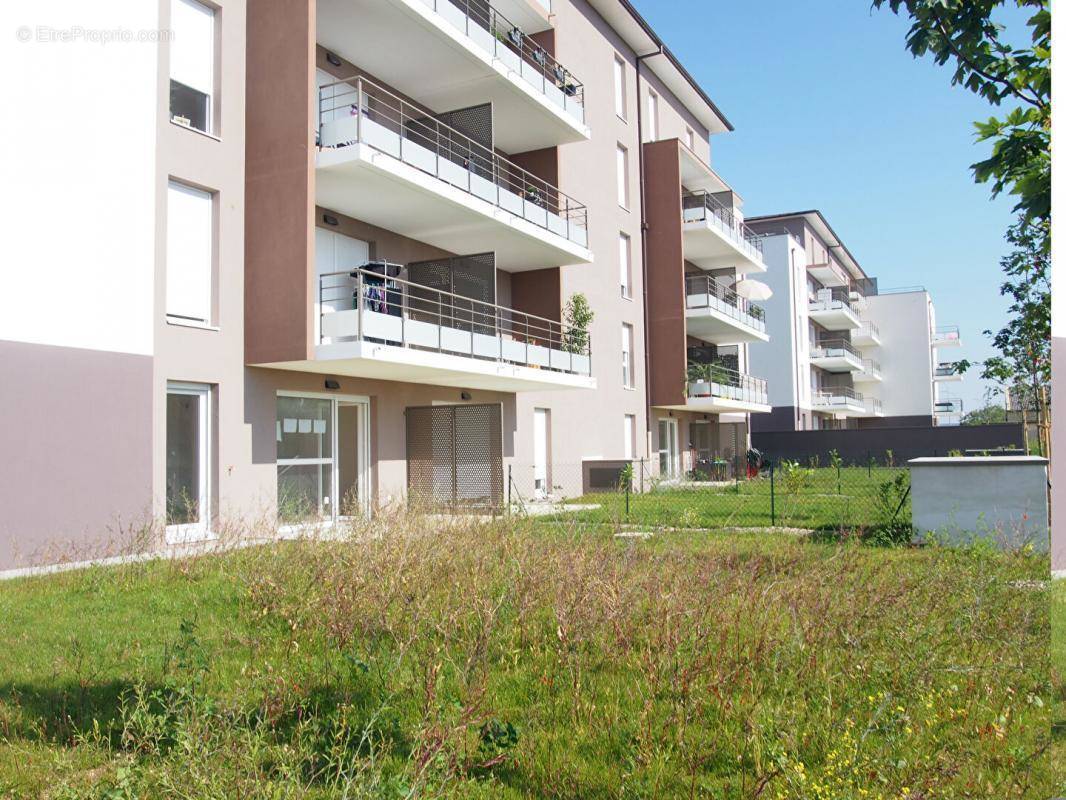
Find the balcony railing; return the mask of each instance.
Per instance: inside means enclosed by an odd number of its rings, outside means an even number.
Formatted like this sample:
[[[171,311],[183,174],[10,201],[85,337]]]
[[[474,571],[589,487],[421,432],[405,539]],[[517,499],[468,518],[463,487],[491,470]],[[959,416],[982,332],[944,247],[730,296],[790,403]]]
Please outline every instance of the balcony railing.
[[[377,272],[359,268],[322,275],[319,282],[320,344],[366,341],[585,376],[591,375],[591,350],[589,332],[556,321],[397,278],[386,277]]]
[[[961,414],[963,411],[963,401],[959,398],[948,398],[937,401],[935,404],[934,409],[937,414]]]
[[[364,144],[384,153],[583,247],[588,245],[587,208],[554,186],[501,156],[494,151],[385,89],[360,76],[322,86],[319,93],[320,146],[338,148],[354,144]]]
[[[932,337],[932,341],[934,345],[951,343],[956,345],[960,340],[960,331],[958,325],[947,325],[945,326],[939,326],[934,329]]]
[[[844,386],[819,389],[813,397],[815,407],[861,406],[865,408],[867,399],[862,392],[857,391],[851,387]]]
[[[958,367],[958,362],[942,362],[934,368],[934,375],[937,377],[950,377],[959,374]]]
[[[711,308],[730,317],[747,326],[762,332],[766,331],[765,312],[763,308],[740,296],[734,291],[711,276],[693,275],[685,278],[687,308]]]
[[[863,374],[871,377],[880,378],[882,375],[881,367],[880,363],[872,359],[862,359]]]
[[[861,355],[849,341],[842,339],[828,339],[817,342],[811,351],[811,358],[820,358],[843,357],[850,356],[860,363],[862,362]]]
[[[863,321],[858,329],[853,332],[853,337],[876,339],[880,339],[880,332],[878,327],[875,323],[868,321]]]
[[[879,398],[867,396],[864,399],[865,410],[867,414],[876,415],[881,415],[883,412],[883,406],[882,402]]]
[[[695,399],[709,397],[764,405],[768,404],[767,383],[765,379],[754,377],[738,371],[720,363],[708,363],[706,364],[690,364],[688,370],[688,397]]]
[[[738,218],[734,210],[724,204],[707,191],[702,190],[694,193],[686,193],[682,199],[684,222],[706,221],[714,225],[750,257],[757,261],[761,261],[763,256],[763,247],[761,238]]]
[[[852,303],[848,289],[837,287],[821,288],[809,297],[809,310],[814,312],[847,309],[852,311]]]
[[[469,37],[559,106],[584,122],[584,85],[549,53],[516,25],[488,3],[468,0],[422,0]]]

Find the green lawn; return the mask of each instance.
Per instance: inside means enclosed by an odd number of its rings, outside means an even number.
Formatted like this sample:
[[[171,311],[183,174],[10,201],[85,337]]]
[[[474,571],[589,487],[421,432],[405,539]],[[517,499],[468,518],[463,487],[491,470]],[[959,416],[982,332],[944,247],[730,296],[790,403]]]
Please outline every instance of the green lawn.
[[[0,583],[0,797],[97,798],[541,797],[902,798],[1022,797],[1043,800],[1063,790],[1062,736],[1049,748],[1052,715],[1063,719],[1062,671],[1049,678],[1047,558],[985,549],[889,548],[818,542],[782,535],[667,533],[644,540],[619,540],[603,529],[469,523],[429,533],[424,520],[397,518],[357,542],[285,543],[192,560],[96,569]],[[1054,591],[1060,613],[1066,600],[1061,583]]]
[[[831,467],[801,468],[790,470],[777,470],[773,482],[766,476],[727,485],[658,484],[637,478],[627,500],[625,493],[618,491],[593,493],[569,502],[598,508],[558,514],[553,519],[575,518],[584,522],[628,522],[640,525],[682,527],[768,527],[772,525],[813,529],[854,529],[881,526],[893,519],[907,520],[910,516],[909,498],[906,493],[908,474],[904,469],[843,467],[839,471]]]
[[[1052,716],[1053,722],[1053,736],[1052,757],[1060,764],[1066,764],[1066,580],[1058,580],[1053,584],[1051,594],[1051,671],[1054,699]],[[1066,778],[1056,794],[1066,797]]]

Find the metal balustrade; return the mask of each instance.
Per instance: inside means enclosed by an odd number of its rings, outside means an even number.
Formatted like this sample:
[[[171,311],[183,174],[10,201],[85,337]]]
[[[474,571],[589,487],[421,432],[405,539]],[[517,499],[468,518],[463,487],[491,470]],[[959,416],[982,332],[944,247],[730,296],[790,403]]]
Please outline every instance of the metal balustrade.
[[[359,268],[322,275],[319,280],[319,343],[323,345],[365,341],[486,360],[583,376],[591,376],[591,346],[588,332],[556,321],[398,278],[386,277],[379,272]]]
[[[819,407],[827,407],[857,405],[865,407],[867,398],[863,394],[848,386],[840,386],[820,389],[814,395],[814,406]]]
[[[863,337],[873,339],[880,339],[880,333],[879,328],[875,323],[868,321],[862,321],[860,327],[855,330],[852,337]]]
[[[881,367],[880,363],[872,359],[862,359],[862,370],[863,374],[872,377],[881,377],[882,375]]]
[[[688,368],[688,397],[695,399],[709,397],[764,405],[768,404],[767,381],[738,371],[720,363],[690,364]]]
[[[932,341],[934,345],[941,344],[958,344],[960,341],[960,331],[959,326],[954,325],[937,326],[932,333]]]
[[[763,259],[763,247],[761,238],[737,217],[733,209],[724,204],[705,189],[697,192],[685,193],[682,198],[683,217],[685,222],[707,221],[719,229],[750,257],[758,262]]]
[[[363,77],[353,77],[322,86],[319,91],[320,147],[339,148],[356,144],[367,145],[527,221],[584,247],[588,247],[587,208],[551,184],[513,163],[484,145],[434,117],[431,112],[414,105]]]
[[[935,377],[950,377],[958,374],[958,362],[940,362],[935,368],[934,373]]]
[[[766,332],[765,312],[763,308],[740,296],[733,290],[711,276],[693,275],[685,277],[687,309],[712,308],[759,332]]]
[[[849,341],[842,339],[828,339],[819,341],[811,350],[811,359],[818,358],[842,357],[851,356],[859,363],[863,362],[859,352]]]

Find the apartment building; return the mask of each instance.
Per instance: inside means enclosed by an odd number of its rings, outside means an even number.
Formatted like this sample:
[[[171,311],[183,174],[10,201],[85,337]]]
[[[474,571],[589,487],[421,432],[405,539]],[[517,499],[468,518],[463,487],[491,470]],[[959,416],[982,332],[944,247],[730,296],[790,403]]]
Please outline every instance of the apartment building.
[[[949,354],[961,344],[957,326],[938,327],[932,299],[923,288],[879,291],[877,279],[870,277],[820,212],[812,211],[749,218],[748,225],[759,234],[768,270],[766,280],[775,293],[765,306],[770,345],[752,350],[752,368],[775,376],[769,387],[770,414],[752,419],[755,431],[781,431],[886,427],[921,427],[936,424],[959,424],[962,401],[951,397],[946,388],[962,378]]]
[[[746,430],[747,413],[766,408],[765,385],[746,379],[747,343],[767,340],[762,315],[730,288],[739,277],[766,269],[733,192],[711,169],[709,137],[732,127],[626,0],[311,0],[270,6],[238,0],[131,2],[51,5],[23,24],[134,32],[118,52],[75,41],[65,49],[35,39],[5,51],[8,69],[42,77],[79,74],[115,95],[106,136],[100,135],[98,94],[70,98],[67,126],[21,126],[3,166],[27,192],[5,247],[10,263],[39,263],[39,269],[4,273],[0,341],[8,381],[0,388],[4,448],[22,454],[0,473],[7,511],[0,530],[0,568],[37,559],[46,543],[69,538],[77,549],[156,521],[170,544],[211,538],[231,520],[330,521],[412,499],[445,506],[500,505],[510,479],[526,496],[548,496],[589,462],[645,458],[669,476],[717,454],[723,421]],[[15,88],[27,121],[50,116],[34,81]],[[595,313],[590,326],[568,326],[566,305],[580,293]],[[688,363],[717,363],[713,381],[688,381]],[[642,181],[645,158],[660,166],[673,158],[670,178]],[[649,383],[647,363],[672,362],[672,374]],[[21,153],[52,152],[47,169],[32,169]],[[646,311],[651,281],[670,285]],[[55,211],[64,213],[66,236],[53,235]],[[674,252],[651,273],[649,255]],[[51,242],[45,263],[30,243]],[[96,146],[91,160],[76,142]]]

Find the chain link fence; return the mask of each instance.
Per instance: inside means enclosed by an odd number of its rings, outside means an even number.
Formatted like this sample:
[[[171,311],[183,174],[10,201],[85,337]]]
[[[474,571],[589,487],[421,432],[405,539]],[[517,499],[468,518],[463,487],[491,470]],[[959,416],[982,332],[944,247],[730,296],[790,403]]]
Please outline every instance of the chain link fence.
[[[911,517],[908,469],[884,464],[846,464],[832,452],[821,458],[811,458],[807,462],[759,460],[700,464],[687,471],[671,470],[667,459],[610,460],[537,466],[526,463],[510,463],[507,476],[506,505],[508,511],[554,522],[565,521],[656,528],[787,528],[821,531],[869,533],[908,530]]]

